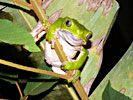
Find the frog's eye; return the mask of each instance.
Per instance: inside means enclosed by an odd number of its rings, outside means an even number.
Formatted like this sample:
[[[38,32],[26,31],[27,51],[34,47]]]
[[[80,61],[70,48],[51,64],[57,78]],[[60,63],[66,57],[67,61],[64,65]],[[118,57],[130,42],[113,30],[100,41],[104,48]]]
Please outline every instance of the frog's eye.
[[[90,39],[92,36],[92,34],[89,34],[85,37],[88,39]]]
[[[70,20],[67,20],[66,22],[66,26],[69,27],[71,27],[72,24]]]

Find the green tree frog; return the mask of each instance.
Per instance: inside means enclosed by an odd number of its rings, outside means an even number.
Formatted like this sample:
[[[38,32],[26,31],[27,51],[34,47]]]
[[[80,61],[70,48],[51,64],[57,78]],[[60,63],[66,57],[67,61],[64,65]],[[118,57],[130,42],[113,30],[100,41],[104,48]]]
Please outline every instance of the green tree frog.
[[[69,17],[64,17],[66,18],[60,18],[50,26],[46,35],[46,43],[45,58],[47,63],[51,65],[52,65],[52,70],[57,73],[64,74],[66,75],[67,74],[63,71],[66,70],[76,70],[80,68],[82,66],[86,59],[88,55],[88,49],[87,51],[84,47],[84,45],[86,45],[88,40],[92,37],[92,32],[87,29],[76,20]],[[63,50],[65,53],[68,59],[68,61],[63,63],[61,63],[60,59],[58,57],[54,48],[54,42],[55,38],[58,39],[58,40],[62,46]],[[77,73],[76,78],[80,76]],[[76,55],[77,56],[79,56],[75,58],[77,59],[74,59]],[[79,52],[79,55],[76,54]]]

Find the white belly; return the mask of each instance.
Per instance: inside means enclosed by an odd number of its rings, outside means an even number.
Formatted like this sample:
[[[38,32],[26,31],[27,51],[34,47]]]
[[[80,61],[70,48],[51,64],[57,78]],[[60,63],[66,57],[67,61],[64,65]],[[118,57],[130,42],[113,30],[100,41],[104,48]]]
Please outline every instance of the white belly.
[[[45,58],[47,63],[53,66],[59,67],[60,65],[61,67],[61,63],[59,58],[57,54],[56,53],[55,49],[53,49],[51,48],[51,44],[47,41],[46,40],[46,44],[45,47],[46,45],[45,54]],[[67,55],[67,57],[70,62],[72,58],[76,55],[77,51],[76,51],[72,49],[70,49],[69,45],[62,45],[65,43],[63,42],[59,40],[59,41],[63,48],[63,52],[64,50],[66,57]]]
[[[77,51],[75,48],[74,48],[61,38],[58,39],[63,48],[63,50],[68,58],[71,59],[76,55]]]

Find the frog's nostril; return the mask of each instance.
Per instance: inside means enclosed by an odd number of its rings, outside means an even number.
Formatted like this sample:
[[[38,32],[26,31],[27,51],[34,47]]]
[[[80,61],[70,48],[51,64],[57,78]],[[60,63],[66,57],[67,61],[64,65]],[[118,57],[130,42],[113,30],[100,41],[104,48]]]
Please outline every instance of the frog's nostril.
[[[89,34],[85,37],[88,39],[90,39],[92,36],[92,34]]]

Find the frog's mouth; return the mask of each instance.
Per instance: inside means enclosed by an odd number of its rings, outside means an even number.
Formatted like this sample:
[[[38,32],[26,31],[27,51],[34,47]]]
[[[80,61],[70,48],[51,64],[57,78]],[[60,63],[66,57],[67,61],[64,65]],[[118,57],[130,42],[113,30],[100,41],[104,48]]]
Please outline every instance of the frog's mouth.
[[[60,37],[66,41],[67,43],[73,46],[78,46],[85,45],[85,44],[84,40],[81,39],[75,36],[72,32],[65,30],[60,30],[59,33],[59,37]]]

